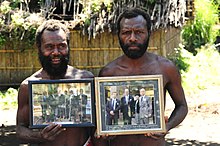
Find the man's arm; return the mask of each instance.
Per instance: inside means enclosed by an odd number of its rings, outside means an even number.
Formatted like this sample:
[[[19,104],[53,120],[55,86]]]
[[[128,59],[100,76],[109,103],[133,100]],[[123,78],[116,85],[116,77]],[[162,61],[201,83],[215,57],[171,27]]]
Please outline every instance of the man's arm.
[[[118,112],[121,108],[120,104],[120,100],[116,100],[118,101],[115,103],[119,105],[116,105],[116,110],[115,108],[114,112]]]
[[[29,101],[28,88],[28,84],[26,83],[22,83],[19,90],[18,95],[18,101],[17,120],[17,125],[16,129],[17,137],[23,141],[23,142],[32,143],[39,143],[43,142],[50,141],[54,140],[59,133],[61,133],[61,132],[66,129],[61,128],[61,125],[55,124],[51,124],[44,128],[44,129],[37,131],[33,131],[33,130],[28,128],[29,124]]]
[[[159,139],[163,137],[167,134],[169,130],[175,127],[181,123],[184,119],[186,116],[188,112],[188,109],[184,93],[181,83],[181,76],[178,70],[175,65],[171,62],[166,60],[162,67],[163,73],[163,78],[165,82],[164,88],[165,94],[167,90],[168,91],[175,105],[175,107],[167,122],[166,118],[165,117],[166,127],[166,132],[164,133],[149,133],[145,135],[148,136],[149,136],[155,139]]]
[[[181,76],[179,72],[175,66],[171,66],[168,70],[168,82],[165,87],[166,89],[169,93],[175,105],[175,106],[174,110],[173,110],[171,115],[168,120],[168,122],[166,126],[168,131],[173,128],[180,124],[184,119],[186,116],[188,112],[187,102],[186,101],[183,89],[181,83]]]
[[[110,113],[111,110],[110,105],[111,104],[110,101],[107,101],[106,105],[106,109],[107,113]]]
[[[43,141],[41,134],[39,131],[34,132],[28,128],[29,124],[29,100],[28,89],[28,85],[26,83],[22,83],[19,89],[18,96],[18,102],[17,119],[17,125],[16,129],[17,137],[20,139],[25,142],[36,142],[38,143]]]

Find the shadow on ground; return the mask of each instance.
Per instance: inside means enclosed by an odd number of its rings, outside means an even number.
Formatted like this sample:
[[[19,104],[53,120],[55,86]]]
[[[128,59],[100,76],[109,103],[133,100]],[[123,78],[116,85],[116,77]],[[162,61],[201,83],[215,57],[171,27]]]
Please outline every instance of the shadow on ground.
[[[2,125],[0,128],[0,146],[19,146],[19,142],[20,143],[16,136],[16,128],[13,124],[13,126],[6,126]]]
[[[20,141],[17,139],[16,134],[16,128],[13,124],[13,126],[1,126],[0,129],[0,146],[19,146]],[[166,139],[166,146],[197,146],[220,146],[220,144],[212,142],[201,142],[194,140],[184,140],[170,139]]]
[[[212,142],[201,142],[194,140],[185,140],[171,139],[166,139],[166,146],[220,146],[220,144]]]

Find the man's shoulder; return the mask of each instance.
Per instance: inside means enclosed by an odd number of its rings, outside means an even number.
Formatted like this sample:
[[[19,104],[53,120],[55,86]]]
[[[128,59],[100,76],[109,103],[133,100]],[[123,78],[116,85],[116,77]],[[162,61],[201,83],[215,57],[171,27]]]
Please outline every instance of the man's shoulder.
[[[160,64],[164,66],[173,66],[174,64],[172,61],[167,58],[166,57],[154,54],[151,53],[151,55],[153,59],[153,61],[155,61]]]
[[[39,77],[41,76],[41,73],[42,69],[41,69],[37,71],[33,74],[22,81],[21,85],[29,84],[28,83],[28,81],[31,80],[39,80],[43,77]]]
[[[166,57],[154,54],[151,54],[151,59],[152,57],[150,66],[153,67],[160,69],[163,73],[170,72],[171,70],[176,71],[177,69],[177,68],[173,62],[167,58]]]
[[[117,69],[118,65],[117,64],[118,61],[116,60],[118,59],[114,60],[111,62],[110,62],[101,69],[99,73],[99,76],[109,76],[110,74],[110,76],[114,74]]]
[[[84,78],[93,78],[94,77],[93,73],[87,70],[78,69],[73,67],[74,66],[68,66],[67,75],[66,73],[67,78],[73,78],[77,79]]]

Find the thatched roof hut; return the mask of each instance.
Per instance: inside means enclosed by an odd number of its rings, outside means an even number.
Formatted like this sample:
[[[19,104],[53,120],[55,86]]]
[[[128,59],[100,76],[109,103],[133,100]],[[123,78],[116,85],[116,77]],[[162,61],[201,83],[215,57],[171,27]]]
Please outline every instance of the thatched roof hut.
[[[25,0],[18,5],[20,9],[31,12],[31,13],[36,12],[41,12],[45,18],[55,18],[64,20],[68,20],[72,29],[79,24],[79,23],[93,30],[93,33],[99,30],[104,28],[102,27],[109,27],[110,30],[113,29],[112,27],[115,23],[119,14],[126,8],[133,7],[139,7],[144,9],[150,14],[153,24],[153,29],[165,28],[168,26],[181,27],[184,23],[187,17],[191,17],[193,10],[193,0],[46,0],[42,1],[38,0]]]
[[[40,4],[40,9],[45,11],[45,16],[47,17],[65,20],[68,20],[69,26],[73,29],[76,27],[83,26],[85,30],[90,35],[94,37],[97,33],[102,32],[106,30],[112,31],[116,30],[114,25],[119,15],[125,8],[134,7],[139,7],[146,10],[150,14],[153,24],[152,29],[155,30],[162,28],[166,28],[169,26],[178,27],[182,27],[185,22],[186,17],[192,17],[193,7],[193,0],[45,0],[45,2]],[[36,4],[35,6],[35,12],[36,10]]]
[[[120,12],[127,7],[140,7],[146,10],[151,16],[153,23],[151,38],[149,44],[149,51],[165,56],[176,47],[178,47],[180,40],[180,29],[188,18],[193,17],[193,0],[112,0],[46,0],[43,2],[39,3],[39,0],[24,0],[24,2],[18,4],[18,9],[10,10],[3,15],[3,9],[0,9],[0,17],[4,22],[0,27],[0,56],[1,60],[0,67],[0,87],[2,86],[14,84],[18,85],[25,78],[40,68],[41,66],[38,61],[36,49],[32,49],[34,45],[28,45],[35,40],[33,31],[40,23],[46,19],[52,18],[59,19],[67,24],[71,30],[71,35],[70,50],[70,64],[78,68],[90,70],[96,75],[103,66],[123,53],[119,47],[117,36],[114,32],[116,30],[115,23]],[[2,46],[1,37],[4,33],[9,38]],[[17,21],[12,20],[11,15],[16,13],[18,11]],[[18,28],[13,28],[16,24]],[[3,0],[1,0],[1,5],[3,4]],[[13,25],[9,23],[13,21]],[[26,30],[27,28],[32,31]]]

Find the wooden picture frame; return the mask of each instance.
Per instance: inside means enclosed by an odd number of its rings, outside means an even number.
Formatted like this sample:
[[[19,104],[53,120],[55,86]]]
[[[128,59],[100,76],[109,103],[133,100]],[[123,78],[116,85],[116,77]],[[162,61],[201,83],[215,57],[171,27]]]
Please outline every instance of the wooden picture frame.
[[[128,76],[106,77],[95,77],[95,83],[96,91],[95,89],[96,101],[96,107],[97,135],[115,135],[138,134],[143,134],[153,132],[165,132],[164,108],[163,81],[162,75],[144,75],[140,76]],[[129,90],[130,98],[129,97],[130,102],[125,103],[123,99],[124,90]],[[126,114],[125,109],[127,103],[129,111],[130,115],[126,118]],[[140,97],[140,90],[144,90],[146,96]],[[114,101],[116,102],[113,107],[113,101],[114,97],[116,97]],[[149,105],[148,109],[143,107]],[[142,102],[150,100],[147,102]],[[137,104],[139,106],[137,109]]]
[[[62,124],[62,127],[89,127],[95,126],[95,119],[94,100],[95,96],[94,95],[94,79],[79,79],[75,80],[73,79],[51,80],[29,80],[28,82],[30,101],[29,99],[30,111],[30,128],[43,128],[52,122],[55,123]]]

